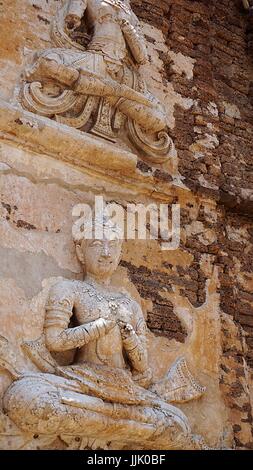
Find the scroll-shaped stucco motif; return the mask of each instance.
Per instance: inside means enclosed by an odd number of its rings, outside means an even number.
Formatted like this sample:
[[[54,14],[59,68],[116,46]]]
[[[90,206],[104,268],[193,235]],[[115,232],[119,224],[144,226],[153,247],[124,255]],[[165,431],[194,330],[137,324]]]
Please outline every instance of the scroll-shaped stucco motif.
[[[173,153],[173,143],[167,132],[166,113],[162,105],[149,91],[138,69],[140,65],[146,63],[148,59],[145,43],[137,18],[132,11],[128,1],[112,0],[71,0],[64,2],[52,24],[52,39],[56,47],[37,54],[32,65],[25,72],[25,82],[21,91],[21,102],[25,108],[37,114],[55,119],[59,122],[96,135],[113,142],[125,140],[125,135],[139,152],[141,157],[152,163],[164,163]]]
[[[90,440],[97,440],[99,447],[107,448],[109,442],[117,448],[128,447],[166,449],[200,449],[207,448],[202,438],[193,434],[185,413],[170,403],[182,403],[199,398],[206,391],[195,380],[188,369],[184,358],[179,358],[164,378],[157,383],[152,379],[153,373],[148,357],[146,339],[147,328],[140,305],[123,289],[112,287],[111,278],[119,263],[122,243],[117,237],[98,240],[83,240],[76,244],[77,256],[86,269],[84,281],[62,280],[51,287],[47,301],[43,335],[37,341],[23,341],[23,351],[36,367],[33,373],[29,370],[18,370],[14,352],[11,345],[4,337],[0,337],[0,367],[9,373],[12,383],[8,386],[3,398],[3,411],[22,433],[30,437],[29,446],[35,435],[45,440],[59,438],[71,448],[77,441],[88,447]],[[68,352],[68,362],[63,365],[62,355]],[[114,226],[106,220],[107,228],[114,230]]]

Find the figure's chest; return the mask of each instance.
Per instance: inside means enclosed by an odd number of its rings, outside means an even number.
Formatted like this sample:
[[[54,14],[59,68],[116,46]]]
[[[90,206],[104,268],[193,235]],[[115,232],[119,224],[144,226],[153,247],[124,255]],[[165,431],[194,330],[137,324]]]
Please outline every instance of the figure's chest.
[[[81,293],[76,296],[74,307],[76,317],[79,324],[93,321],[101,317],[106,318],[111,318],[112,314],[109,302],[101,297],[100,299],[91,294]]]
[[[91,322],[99,318],[109,319],[114,320],[118,318],[122,319],[126,322],[132,324],[134,316],[131,306],[131,300],[123,296],[108,295],[104,295],[91,289],[88,290],[84,288],[85,289],[79,291],[75,296],[74,310],[76,319],[79,324]]]

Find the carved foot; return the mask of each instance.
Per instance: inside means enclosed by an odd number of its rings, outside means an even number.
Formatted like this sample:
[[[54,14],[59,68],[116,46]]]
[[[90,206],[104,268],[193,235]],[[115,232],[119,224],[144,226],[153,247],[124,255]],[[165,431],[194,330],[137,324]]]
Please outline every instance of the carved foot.
[[[162,398],[169,403],[183,403],[198,399],[204,394],[206,388],[200,385],[194,378],[189,370],[186,362],[184,358],[179,358],[173,365],[165,378],[156,384],[153,385],[151,389],[154,392]]]

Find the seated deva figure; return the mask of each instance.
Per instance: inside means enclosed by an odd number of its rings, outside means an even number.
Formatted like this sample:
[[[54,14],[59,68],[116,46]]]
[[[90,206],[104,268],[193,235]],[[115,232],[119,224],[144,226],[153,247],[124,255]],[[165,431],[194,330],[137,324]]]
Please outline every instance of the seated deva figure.
[[[201,438],[192,434],[187,418],[181,410],[169,403],[159,394],[159,390],[165,390],[167,398],[170,385],[168,377],[164,379],[163,387],[157,388],[152,382],[152,372],[149,365],[146,343],[146,325],[140,305],[125,292],[112,286],[111,278],[120,261],[122,241],[117,235],[117,227],[107,220],[102,223],[113,235],[102,239],[82,240],[76,243],[77,256],[87,272],[83,281],[61,280],[52,287],[48,296],[43,336],[38,340],[23,343],[24,349],[30,358],[38,366],[39,372],[23,371],[19,373],[8,358],[8,345],[5,339],[0,337],[0,365],[11,373],[13,381],[5,393],[3,400],[3,409],[10,419],[24,432],[36,435],[51,435],[60,436],[62,440],[71,438],[81,440],[85,438],[102,441],[105,448],[109,442],[117,448],[172,449],[198,449],[207,448]],[[74,350],[71,365],[60,365],[53,355]],[[76,324],[69,325],[74,320]]]

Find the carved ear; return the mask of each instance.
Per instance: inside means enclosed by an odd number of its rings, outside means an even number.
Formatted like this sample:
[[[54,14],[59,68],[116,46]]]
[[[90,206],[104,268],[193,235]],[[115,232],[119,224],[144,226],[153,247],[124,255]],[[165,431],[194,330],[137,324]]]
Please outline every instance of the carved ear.
[[[76,245],[76,252],[78,260],[82,263],[80,264],[85,264],[85,260],[83,250],[81,245],[77,244]]]
[[[8,341],[4,336],[0,335],[0,348],[7,347],[9,343]]]

